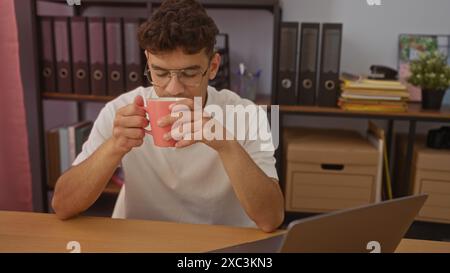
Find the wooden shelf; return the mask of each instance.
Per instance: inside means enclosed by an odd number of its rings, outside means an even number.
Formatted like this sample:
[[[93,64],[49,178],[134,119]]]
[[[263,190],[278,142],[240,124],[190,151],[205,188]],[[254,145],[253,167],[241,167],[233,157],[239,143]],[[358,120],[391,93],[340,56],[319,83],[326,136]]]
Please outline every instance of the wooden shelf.
[[[42,95],[43,98],[49,100],[59,100],[82,101],[106,102],[113,100],[117,97],[111,96],[106,96],[86,95],[69,93],[49,92],[44,92]],[[271,99],[270,95],[261,95],[263,96],[258,96],[255,100],[255,104],[260,105],[265,105],[270,106]]]
[[[428,110],[422,109],[420,103],[408,103],[408,111],[404,112],[384,112],[362,111],[351,111],[343,110],[339,108],[314,106],[280,105],[280,111],[284,113],[293,114],[301,114],[321,116],[332,116],[364,118],[379,118],[383,119],[390,118],[400,120],[434,121],[439,122],[446,122],[450,121],[450,107],[448,106],[443,107],[440,111]]]
[[[418,121],[423,120],[432,120],[438,122],[446,122],[450,121],[450,106],[443,106],[440,111],[432,110],[426,110],[422,109],[420,103],[409,103],[407,112],[386,112],[364,111],[349,111],[341,109],[337,107],[306,106],[292,105],[280,105],[280,111],[285,113],[292,114],[320,115],[329,116],[342,116],[366,118],[389,118],[409,120],[413,119]],[[42,95],[43,98],[49,100],[89,101],[96,102],[107,102],[113,100],[115,96],[105,96],[87,95],[68,93],[44,92]],[[258,96],[255,100],[255,104],[260,105],[266,105],[270,108],[271,100],[270,96]]]
[[[61,100],[82,101],[103,102],[107,102],[112,100],[116,97],[112,96],[105,96],[87,95],[68,93],[47,92],[45,92],[41,95],[44,99],[53,100]]]

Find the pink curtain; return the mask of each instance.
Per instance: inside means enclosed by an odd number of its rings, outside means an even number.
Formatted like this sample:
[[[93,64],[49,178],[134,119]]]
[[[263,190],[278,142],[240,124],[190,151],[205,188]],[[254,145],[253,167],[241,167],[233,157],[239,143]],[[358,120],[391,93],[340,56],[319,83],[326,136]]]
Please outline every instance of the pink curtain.
[[[23,95],[23,89],[20,74],[19,58],[18,37],[14,6],[14,0],[1,0],[0,3],[0,210],[32,210],[32,199],[31,178],[28,149],[26,119]]]

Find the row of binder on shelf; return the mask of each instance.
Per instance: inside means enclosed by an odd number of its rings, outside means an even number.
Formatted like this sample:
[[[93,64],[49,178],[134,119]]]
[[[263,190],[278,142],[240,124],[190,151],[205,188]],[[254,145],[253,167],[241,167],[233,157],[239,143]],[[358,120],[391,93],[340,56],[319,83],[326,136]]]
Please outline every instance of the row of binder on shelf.
[[[282,22],[280,36],[279,73],[277,87],[277,102],[281,105],[314,105],[336,107],[340,92],[340,81],[339,79],[343,24],[339,23],[301,23],[300,36],[299,34],[299,22]]]
[[[131,18],[75,17],[57,17],[41,16],[39,20],[40,41],[41,87],[44,92],[54,92],[84,94],[103,96],[116,96],[133,89],[144,84],[143,74],[144,72],[145,56],[139,46],[137,39],[137,30],[139,26],[145,19]]]

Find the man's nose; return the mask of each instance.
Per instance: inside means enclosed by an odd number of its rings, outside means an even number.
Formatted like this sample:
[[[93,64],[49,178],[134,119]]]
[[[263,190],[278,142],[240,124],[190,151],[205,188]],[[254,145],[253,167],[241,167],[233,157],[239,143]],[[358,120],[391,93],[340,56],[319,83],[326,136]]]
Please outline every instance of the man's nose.
[[[167,92],[172,96],[176,96],[184,92],[184,86],[179,80],[177,75],[173,75],[170,79],[169,82],[166,87],[166,92]]]

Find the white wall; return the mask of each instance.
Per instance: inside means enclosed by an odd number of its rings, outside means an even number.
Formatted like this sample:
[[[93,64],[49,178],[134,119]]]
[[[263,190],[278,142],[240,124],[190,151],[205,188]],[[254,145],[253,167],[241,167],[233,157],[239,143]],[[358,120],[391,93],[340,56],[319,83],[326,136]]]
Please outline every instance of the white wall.
[[[255,72],[260,68],[262,71],[260,80],[258,93],[267,95],[271,93],[272,58],[273,42],[273,15],[269,11],[261,10],[243,10],[221,9],[210,9],[206,11],[214,19],[221,33],[229,33],[231,68],[231,72],[237,72],[239,63],[242,62],[248,66],[250,72]],[[232,73],[232,87],[236,76]]]
[[[423,34],[450,34],[450,0],[382,0],[382,6],[369,6],[365,0],[281,0],[283,11],[283,21],[311,22],[342,22],[344,26],[343,33],[342,58],[341,69],[351,71],[367,73],[371,64],[377,63],[397,67],[398,35],[402,33]]]

